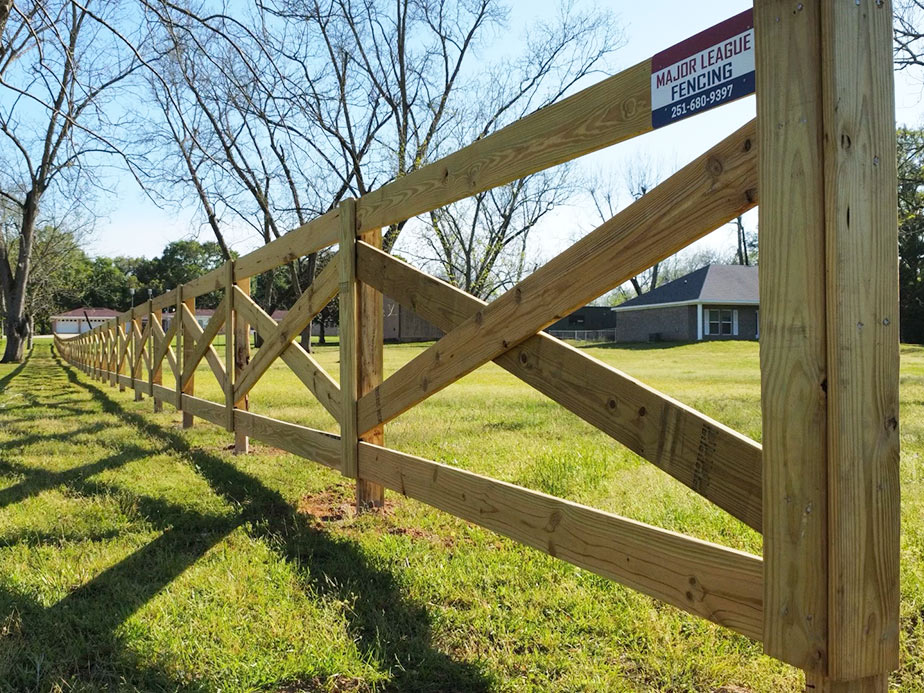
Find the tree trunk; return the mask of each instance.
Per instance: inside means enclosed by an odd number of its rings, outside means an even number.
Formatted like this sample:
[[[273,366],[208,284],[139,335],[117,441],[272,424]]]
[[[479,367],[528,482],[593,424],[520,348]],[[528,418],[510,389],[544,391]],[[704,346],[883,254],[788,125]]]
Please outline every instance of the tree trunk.
[[[308,326],[301,332],[300,341],[300,345],[307,353],[311,353],[311,336],[312,322],[309,322]]]
[[[0,359],[0,363],[17,363],[23,360],[26,342],[28,338],[28,321],[25,319],[16,320],[13,315],[7,315],[6,328],[7,339],[4,354],[2,359]]]
[[[6,325],[7,329],[7,341],[3,357],[0,363],[17,363],[23,360],[26,345],[29,341],[31,317],[26,313],[26,295],[28,284],[35,224],[38,198],[33,190],[26,195],[21,225],[17,263],[10,293],[6,301],[7,309]]]

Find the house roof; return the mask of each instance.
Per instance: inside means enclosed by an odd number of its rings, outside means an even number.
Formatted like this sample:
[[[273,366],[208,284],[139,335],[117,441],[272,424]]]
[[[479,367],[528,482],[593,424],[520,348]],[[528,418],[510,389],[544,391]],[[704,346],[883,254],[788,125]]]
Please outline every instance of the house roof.
[[[72,317],[75,318],[84,318],[85,314],[92,318],[112,318],[120,314],[113,309],[97,307],[87,307],[74,309],[51,317],[51,319],[66,318]]]
[[[649,292],[620,304],[615,310],[639,308],[667,304],[724,303],[747,304],[759,305],[758,282],[758,268],[754,266],[712,264],[705,266],[679,278],[660,286]]]

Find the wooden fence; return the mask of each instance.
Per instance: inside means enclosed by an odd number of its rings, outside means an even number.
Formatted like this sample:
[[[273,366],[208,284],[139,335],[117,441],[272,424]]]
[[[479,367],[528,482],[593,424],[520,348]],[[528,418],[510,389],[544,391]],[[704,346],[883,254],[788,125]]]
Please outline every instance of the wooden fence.
[[[650,131],[652,126],[652,60],[645,61],[300,227],[277,241],[137,307],[89,333],[55,344],[64,358],[97,378],[179,408],[188,427],[196,416],[234,431],[238,452],[251,436],[356,478],[359,505],[380,504],[387,487],[763,642],[766,653],[805,670],[810,690],[885,691],[888,672],[898,666],[899,534],[895,141],[891,71],[891,8],[887,1],[859,0],[800,3],[758,0],[753,12],[756,47],[757,116],[489,305],[382,252],[380,228]],[[764,535],[763,558],[705,542],[388,448],[384,440],[384,424],[491,360]],[[550,324],[759,204],[760,231],[761,347],[763,446],[542,332]],[[248,393],[279,357],[340,424],[339,436],[249,412]],[[337,254],[279,323],[250,298],[251,277],[337,243]],[[382,372],[382,294],[410,308],[447,334],[383,381]],[[332,298],[340,294],[340,378],[338,383],[294,339]],[[195,396],[195,370],[204,358],[224,391],[223,405]],[[221,305],[203,330],[194,319],[196,297],[215,290],[223,293]],[[252,326],[265,341],[252,356],[247,337]],[[158,315],[172,307],[176,316],[165,334]],[[223,325],[227,336],[223,355],[211,344]],[[162,385],[164,362],[175,376],[176,389]]]

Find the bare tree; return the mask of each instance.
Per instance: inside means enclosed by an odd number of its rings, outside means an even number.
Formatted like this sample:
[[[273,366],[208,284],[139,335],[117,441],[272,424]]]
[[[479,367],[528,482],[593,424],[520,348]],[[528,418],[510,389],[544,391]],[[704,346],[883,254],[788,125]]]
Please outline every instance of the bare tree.
[[[598,221],[602,223],[614,217],[619,210],[618,181],[612,172],[600,172],[591,177],[588,190]],[[623,172],[622,184],[633,200],[638,200],[658,184],[661,177],[659,165],[646,157],[636,157],[627,164]],[[650,268],[629,280],[635,295],[639,296],[657,287],[663,280],[661,273],[661,263],[657,263]]]
[[[894,12],[894,58],[895,66],[899,69],[924,66],[924,0],[899,0],[895,3]]]
[[[210,136],[181,134],[184,142],[199,148],[215,181],[222,175],[237,178],[235,191],[242,183],[273,235],[285,228],[280,222],[301,223],[336,206],[346,195],[358,196],[421,167],[442,153],[491,132],[513,118],[557,99],[578,80],[594,71],[622,42],[609,16],[565,6],[556,22],[534,26],[524,56],[490,72],[476,62],[481,41],[504,22],[506,11],[497,0],[368,0],[359,4],[348,0],[264,0],[250,13],[236,16],[179,6],[168,0],[144,2],[178,48],[173,58],[181,64],[188,98],[182,102],[205,113]],[[469,105],[491,89],[504,94],[467,129],[468,140],[459,139],[458,122],[473,113]],[[393,248],[406,221],[386,229],[384,247]],[[225,200],[221,207],[250,215],[253,206],[238,206]]]
[[[32,323],[27,308],[36,225],[45,196],[59,194],[74,199],[88,181],[98,180],[97,173],[114,156],[134,174],[135,166],[112,137],[107,99],[141,64],[109,31],[105,18],[86,3],[67,0],[36,2],[13,5],[0,42],[0,129],[4,144],[0,149],[0,195],[19,210],[20,223],[14,258],[8,246],[0,247],[0,285],[6,310],[7,343],[2,362],[21,361]],[[113,13],[119,11],[116,5],[104,5],[102,11]]]
[[[543,218],[572,195],[575,187],[572,167],[560,167],[555,170],[538,173],[429,213],[430,225],[422,229],[420,235],[421,252],[415,253],[417,259],[435,268],[435,272],[452,284],[476,296],[486,299],[518,282],[527,270],[527,243],[530,233]]]
[[[748,233],[743,222],[743,216],[738,216],[734,222],[736,229],[736,243],[735,262],[740,265],[748,266],[752,264],[752,255],[756,255],[756,238],[751,237]]]

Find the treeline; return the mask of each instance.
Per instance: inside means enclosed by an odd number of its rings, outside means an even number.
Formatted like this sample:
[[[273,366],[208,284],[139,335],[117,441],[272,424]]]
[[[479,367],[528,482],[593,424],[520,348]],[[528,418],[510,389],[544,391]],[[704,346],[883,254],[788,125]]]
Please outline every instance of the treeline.
[[[152,258],[124,256],[88,256],[72,234],[44,226],[39,232],[37,242],[35,289],[31,296],[33,303],[29,306],[37,333],[49,332],[51,315],[82,307],[100,307],[123,311],[190,281],[218,267],[225,261],[222,249],[216,242],[189,240],[170,242],[160,255]],[[253,297],[268,312],[288,308],[297,299],[298,291],[293,289],[294,274],[290,271],[278,270],[259,277],[254,282]],[[213,292],[197,298],[197,306],[201,308],[216,308],[221,299],[221,292]],[[326,326],[336,322],[337,314],[335,301],[319,318]],[[232,259],[238,254],[231,250]],[[326,265],[326,256],[320,262]]]

